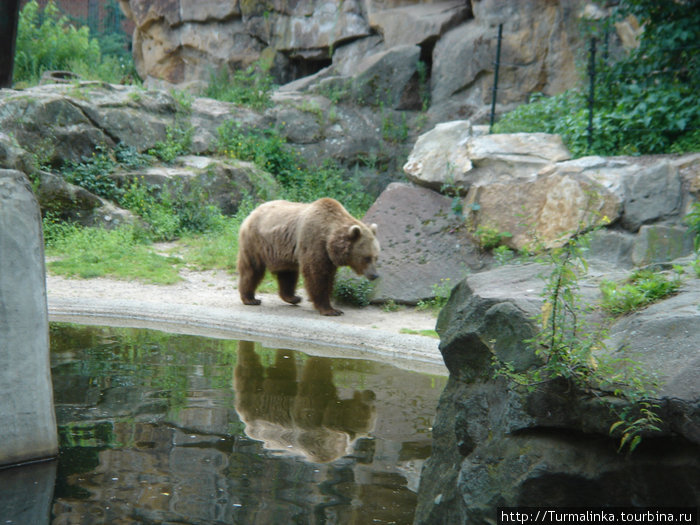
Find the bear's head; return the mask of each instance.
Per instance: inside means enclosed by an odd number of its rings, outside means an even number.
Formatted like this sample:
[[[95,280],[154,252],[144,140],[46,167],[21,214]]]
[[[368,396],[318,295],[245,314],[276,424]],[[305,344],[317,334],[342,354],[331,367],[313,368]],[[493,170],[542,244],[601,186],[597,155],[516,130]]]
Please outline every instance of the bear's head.
[[[329,251],[330,258],[336,266],[349,266],[357,275],[364,276],[370,280],[375,280],[378,276],[376,265],[380,250],[380,245],[376,237],[377,224],[366,225],[358,222],[348,227],[344,227],[336,236]]]

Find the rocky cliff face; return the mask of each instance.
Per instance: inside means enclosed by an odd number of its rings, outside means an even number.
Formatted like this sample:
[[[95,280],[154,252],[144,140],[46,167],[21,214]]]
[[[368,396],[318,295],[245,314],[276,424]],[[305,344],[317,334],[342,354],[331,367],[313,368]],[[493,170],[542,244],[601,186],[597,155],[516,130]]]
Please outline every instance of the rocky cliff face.
[[[268,64],[280,85],[321,72],[305,89],[316,86],[329,77],[369,87],[373,97],[382,95],[382,85],[372,85],[372,69],[379,67],[392,69],[397,78],[388,85],[396,97],[391,106],[420,107],[421,99],[410,94],[416,91],[418,82],[423,82],[431,97],[436,121],[482,115],[485,105],[490,103],[498,25],[504,23],[499,104],[521,103],[533,92],[558,93],[573,85],[578,79],[575,66],[576,54],[583,51],[578,19],[591,10],[585,0],[530,0],[515,3],[492,0],[457,1],[308,0],[291,2],[271,2],[168,0],[119,0],[123,10],[136,26],[133,38],[134,57],[138,71],[148,84],[157,81],[182,84],[209,80],[211,72],[219,68],[238,69],[260,60]],[[612,38],[613,48],[619,40]]]

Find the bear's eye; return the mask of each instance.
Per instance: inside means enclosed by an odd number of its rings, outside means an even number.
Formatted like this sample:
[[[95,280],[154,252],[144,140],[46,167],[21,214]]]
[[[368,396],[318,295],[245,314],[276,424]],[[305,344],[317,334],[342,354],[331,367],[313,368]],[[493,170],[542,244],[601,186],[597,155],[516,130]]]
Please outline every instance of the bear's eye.
[[[370,264],[372,261],[372,257],[370,256],[366,256],[368,257],[365,257],[364,261],[366,264]]]

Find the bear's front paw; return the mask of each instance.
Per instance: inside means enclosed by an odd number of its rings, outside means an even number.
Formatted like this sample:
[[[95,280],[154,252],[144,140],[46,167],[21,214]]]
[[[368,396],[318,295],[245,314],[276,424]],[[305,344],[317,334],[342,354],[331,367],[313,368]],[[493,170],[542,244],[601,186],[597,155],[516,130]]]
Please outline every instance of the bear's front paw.
[[[338,316],[343,315],[343,311],[338,310],[331,308],[329,309],[320,311],[321,315],[328,316]]]
[[[242,300],[243,304],[248,305],[256,305],[256,306],[261,304],[261,300],[257,299],[243,298]]]

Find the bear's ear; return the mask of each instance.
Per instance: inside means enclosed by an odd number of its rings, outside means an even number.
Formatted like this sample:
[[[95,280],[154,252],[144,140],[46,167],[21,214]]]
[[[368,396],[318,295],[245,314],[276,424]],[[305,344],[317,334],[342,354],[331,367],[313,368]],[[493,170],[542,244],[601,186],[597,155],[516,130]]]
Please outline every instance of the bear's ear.
[[[351,226],[350,227],[348,231],[349,237],[350,241],[354,241],[360,238],[361,234],[361,229],[359,225],[355,224]]]
[[[376,235],[377,231],[377,227],[378,228],[376,223],[373,223],[369,226],[372,233]]]

